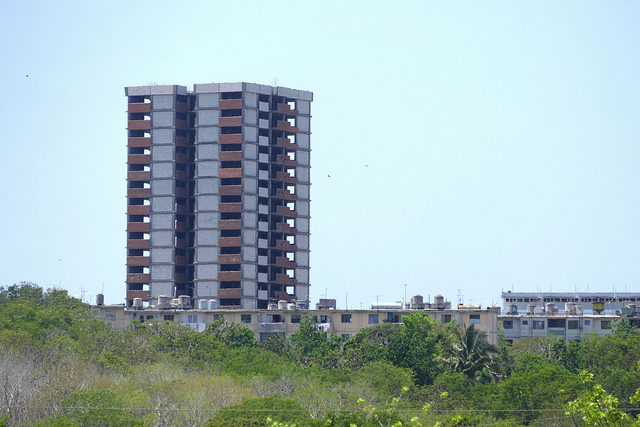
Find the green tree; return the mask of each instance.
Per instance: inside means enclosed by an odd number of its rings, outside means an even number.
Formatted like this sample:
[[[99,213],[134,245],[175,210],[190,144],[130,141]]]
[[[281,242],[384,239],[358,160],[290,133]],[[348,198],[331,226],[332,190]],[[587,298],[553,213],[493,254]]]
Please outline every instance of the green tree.
[[[342,365],[348,371],[355,371],[371,362],[389,360],[389,343],[392,337],[401,330],[402,325],[389,323],[386,323],[362,329],[343,344],[343,356]]]
[[[593,383],[593,374],[586,371],[581,371],[580,376],[584,384],[591,388],[584,395],[568,403],[565,407],[565,414],[571,416],[574,425],[599,426],[621,426],[631,418],[626,413],[618,409],[618,399],[611,395],[607,394],[603,387],[597,383]]]
[[[453,372],[461,373],[473,379],[480,375],[483,370],[489,371],[492,366],[492,362],[491,353],[495,353],[495,348],[488,343],[486,338],[486,334],[475,329],[474,325],[469,326],[461,325],[454,329],[454,339],[444,346],[443,355],[440,360],[444,361]]]

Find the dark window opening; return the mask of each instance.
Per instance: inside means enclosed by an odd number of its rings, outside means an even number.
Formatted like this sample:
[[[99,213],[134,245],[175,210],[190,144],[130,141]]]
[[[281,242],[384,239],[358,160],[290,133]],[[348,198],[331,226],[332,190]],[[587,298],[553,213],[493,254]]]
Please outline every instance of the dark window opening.
[[[225,126],[220,128],[221,130],[220,129],[221,134],[239,134],[243,131],[242,130],[241,126]]]
[[[240,281],[221,281],[220,284],[220,288],[223,289],[236,289],[241,287]]]
[[[230,99],[242,99],[242,92],[222,92],[221,95],[221,99],[225,100]]]
[[[241,151],[242,149],[242,145],[240,144],[221,144],[220,147],[221,147],[221,151],[225,152],[228,151]]]
[[[220,163],[220,167],[224,169],[227,168],[241,168],[241,161],[223,161]]]
[[[242,314],[241,317],[241,322],[246,324],[250,324],[251,322],[251,315],[249,314]]]
[[[220,247],[220,254],[224,254],[222,255],[229,254],[240,254],[241,252],[241,247],[237,246],[239,247]]]
[[[221,196],[220,197],[220,201],[223,203],[233,203],[240,202],[242,201],[241,196],[242,195],[223,195]]]
[[[504,320],[502,321],[503,325],[503,328],[506,329],[513,329],[513,320]]]
[[[241,178],[222,178],[220,181],[221,185],[241,185]]]
[[[241,212],[225,212],[221,213],[221,219],[224,220],[241,219]]]
[[[547,324],[548,322],[548,328],[565,328],[565,319],[548,319]]]
[[[234,117],[241,116],[242,114],[242,110],[240,109],[224,109],[219,111],[221,111],[221,117]]]
[[[241,235],[241,230],[237,229],[232,229],[230,230],[222,230],[220,231],[221,235],[221,237],[240,237]]]
[[[220,271],[240,271],[241,267],[240,264],[220,264]]]
[[[239,306],[240,304],[240,299],[232,298],[223,298],[225,299],[220,299],[220,306],[224,307],[225,306]]]

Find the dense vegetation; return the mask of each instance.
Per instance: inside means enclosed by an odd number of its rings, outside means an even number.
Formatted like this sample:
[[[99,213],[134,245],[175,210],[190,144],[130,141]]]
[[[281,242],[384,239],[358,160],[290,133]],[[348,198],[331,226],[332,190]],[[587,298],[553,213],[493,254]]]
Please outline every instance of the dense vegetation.
[[[640,335],[622,320],[611,335],[566,343],[554,337],[521,340],[512,345],[502,342],[494,349],[474,327],[437,323],[419,311],[404,318],[404,325],[384,324],[364,329],[346,342],[317,330],[310,318],[303,321],[299,331],[289,339],[279,336],[259,344],[251,332],[243,326],[216,323],[201,333],[171,322],[133,323],[128,330],[111,330],[109,325],[94,318],[88,306],[58,290],[45,291],[32,284],[24,283],[0,289],[0,424],[56,426],[251,425],[485,425],[632,425],[640,407]]]

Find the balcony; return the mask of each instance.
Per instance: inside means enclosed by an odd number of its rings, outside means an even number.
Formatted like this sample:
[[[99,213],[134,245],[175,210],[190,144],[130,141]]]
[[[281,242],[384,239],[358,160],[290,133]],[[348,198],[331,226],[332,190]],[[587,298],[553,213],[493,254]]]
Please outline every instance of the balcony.
[[[226,230],[241,229],[242,225],[242,221],[240,220],[220,220],[218,226],[220,230]]]
[[[127,240],[127,249],[148,249],[150,248],[150,244],[149,240],[137,239],[131,239]]]
[[[242,177],[242,169],[240,168],[223,168],[219,169],[219,177],[222,178],[238,178]]]
[[[297,250],[296,246],[289,243],[288,241],[284,240],[276,240],[276,249],[284,250],[285,251],[294,252]]]
[[[289,166],[294,167],[298,166],[298,162],[296,160],[292,160],[287,156],[282,155],[278,155],[277,158],[277,163],[278,163]]]
[[[241,116],[237,116],[235,117],[220,117],[219,120],[219,126],[242,126],[242,118]]]
[[[296,143],[292,143],[288,138],[280,137],[278,139],[277,137],[277,142],[276,146],[281,147],[286,149],[290,149],[294,150],[298,148],[298,146]]]
[[[242,159],[242,152],[240,151],[224,151],[219,153],[219,160],[222,161],[241,161]]]
[[[276,274],[276,283],[284,285],[289,285],[289,286],[298,284],[297,280],[295,278],[291,278],[285,274]]]
[[[286,223],[277,223],[276,226],[276,230],[283,233],[290,234],[297,234],[297,229],[293,227]]]
[[[222,144],[235,144],[242,143],[242,134],[222,134],[220,135],[219,136],[219,143]]]
[[[150,265],[149,258],[148,256],[129,256],[131,257],[127,257],[127,265],[130,266],[145,266],[145,267]]]
[[[127,173],[127,180],[132,181],[146,181],[146,182],[150,181],[150,171],[131,171]]]
[[[150,215],[150,205],[128,205],[127,208],[127,214],[130,215]]]
[[[242,203],[219,203],[219,211],[222,212],[241,212],[242,210]]]
[[[149,274],[139,273],[135,273],[133,274],[127,274],[127,277],[126,282],[129,283],[148,283],[149,281]]]
[[[128,188],[127,191],[127,197],[130,198],[149,198],[150,196],[150,189],[148,188]]]
[[[290,200],[296,200],[298,199],[297,195],[293,194],[288,190],[284,189],[278,189],[276,193],[276,197],[281,199]]]
[[[218,297],[219,299],[226,298],[241,298],[241,289],[239,288],[232,288],[228,289],[218,289]],[[228,308],[223,306],[219,306],[219,308]]]
[[[284,216],[294,218],[298,216],[297,212],[294,211],[285,206],[277,206],[276,209],[276,214]]]
[[[290,176],[289,174],[285,172],[279,171],[276,175],[276,180],[279,181],[292,184],[298,183],[298,179],[295,177]]]
[[[219,195],[238,195],[242,194],[242,186],[238,185],[222,185],[218,187],[218,191]]]
[[[127,300],[132,300],[135,298],[140,298],[144,301],[148,301],[150,300],[149,291],[141,290],[127,290],[126,295]]]
[[[241,246],[241,238],[239,237],[223,237],[219,238],[219,246],[222,247],[237,247]]]
[[[139,147],[150,147],[150,137],[129,137],[128,140],[128,147],[134,148]]]
[[[277,111],[280,113],[287,115],[298,115],[298,111],[291,108],[288,104],[280,103],[281,104],[277,104]]]
[[[151,126],[151,124],[150,120],[129,120],[128,123],[128,130],[150,130]]]
[[[127,112],[130,113],[146,113],[150,112],[151,103],[129,103],[128,105]]]
[[[286,268],[292,269],[297,267],[297,263],[294,262],[285,257],[276,257],[275,264],[276,266]]]
[[[150,230],[150,223],[146,222],[129,222],[127,225],[127,232],[147,232],[147,234]]]
[[[128,156],[128,163],[131,164],[143,164],[147,165],[150,164],[150,155],[144,154],[131,154],[129,155]]]
[[[241,272],[239,271],[222,271],[218,272],[218,280],[221,281],[240,281],[241,279]]]
[[[222,255],[218,255],[218,264],[240,264],[241,262],[241,255],[239,254],[226,254]]]
[[[293,126],[287,121],[278,120],[277,123],[277,129],[286,132],[292,133],[296,133],[298,132],[298,128],[294,126]]]
[[[229,99],[227,100],[220,100],[219,103],[219,109],[241,109],[242,107],[242,99]]]

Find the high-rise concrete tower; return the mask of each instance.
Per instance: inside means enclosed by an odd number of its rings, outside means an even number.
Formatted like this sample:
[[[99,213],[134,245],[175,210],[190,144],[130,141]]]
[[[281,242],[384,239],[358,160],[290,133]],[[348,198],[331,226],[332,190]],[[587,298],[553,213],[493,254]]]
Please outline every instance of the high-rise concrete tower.
[[[193,92],[182,86],[141,86],[124,88],[128,101],[127,250],[126,300],[129,306],[135,297],[151,302],[160,295],[173,296],[188,295],[196,299],[217,299],[221,308],[266,308],[269,303],[283,300],[309,303],[310,144],[310,114],[311,92],[247,83],[195,84]]]

